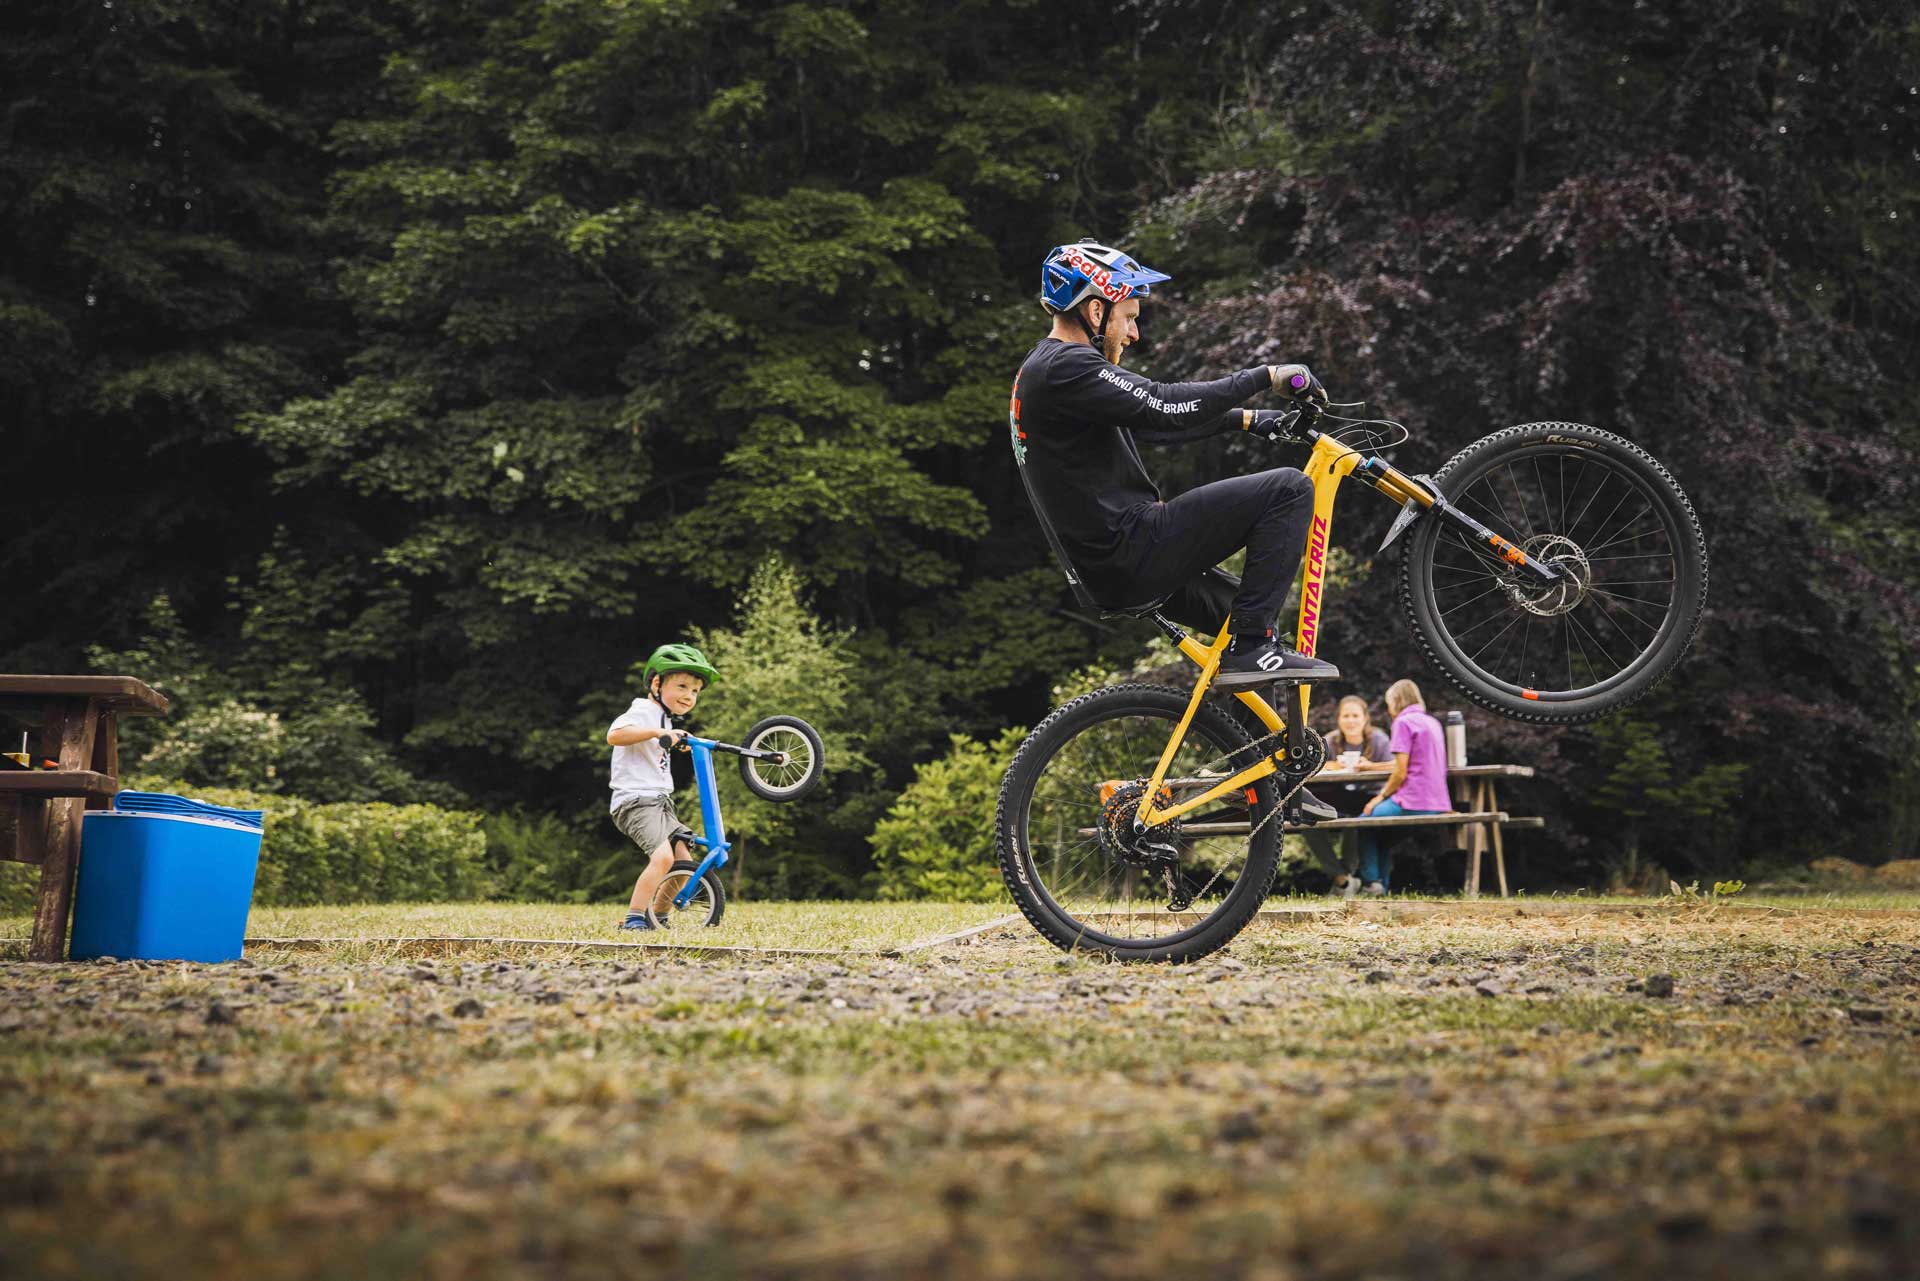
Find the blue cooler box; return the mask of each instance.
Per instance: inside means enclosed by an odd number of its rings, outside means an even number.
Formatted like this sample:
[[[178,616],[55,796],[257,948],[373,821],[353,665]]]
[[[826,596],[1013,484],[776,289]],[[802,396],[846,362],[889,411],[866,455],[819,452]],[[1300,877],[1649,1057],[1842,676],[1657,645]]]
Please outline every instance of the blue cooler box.
[[[103,957],[221,962],[239,960],[263,838],[262,812],[235,810],[165,794],[126,792],[116,795],[113,809],[85,813],[70,955],[75,961]]]

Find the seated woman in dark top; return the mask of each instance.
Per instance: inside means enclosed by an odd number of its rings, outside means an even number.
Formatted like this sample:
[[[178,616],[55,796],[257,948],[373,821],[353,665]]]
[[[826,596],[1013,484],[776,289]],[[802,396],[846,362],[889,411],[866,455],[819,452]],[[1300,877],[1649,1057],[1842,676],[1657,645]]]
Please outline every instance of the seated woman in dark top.
[[[1336,728],[1325,736],[1328,763],[1316,783],[1317,793],[1343,816],[1360,816],[1379,787],[1371,779],[1393,767],[1388,734],[1373,725],[1366,700],[1353,694],[1339,700]],[[1355,872],[1338,853],[1336,836],[1308,830],[1303,833],[1312,852],[1334,880],[1334,890],[1350,898],[1360,888]]]
[[[1392,768],[1392,757],[1388,735],[1372,724],[1368,703],[1357,695],[1343,696],[1338,705],[1336,729],[1325,736],[1329,772],[1337,768],[1352,773]],[[1357,780],[1341,784],[1332,803],[1344,814],[1359,815],[1378,787],[1367,782]]]

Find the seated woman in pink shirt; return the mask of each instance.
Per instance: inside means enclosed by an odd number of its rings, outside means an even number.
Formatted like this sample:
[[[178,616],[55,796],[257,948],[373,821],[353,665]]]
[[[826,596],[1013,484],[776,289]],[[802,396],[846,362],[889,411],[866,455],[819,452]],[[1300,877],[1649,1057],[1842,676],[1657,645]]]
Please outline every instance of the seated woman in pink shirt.
[[[1444,734],[1441,724],[1425,710],[1423,697],[1415,682],[1402,678],[1388,687],[1385,698],[1392,725],[1389,742],[1394,765],[1377,795],[1366,803],[1362,815],[1374,817],[1447,813],[1452,809],[1447,786]],[[1367,894],[1387,894],[1393,855],[1375,834],[1361,834],[1360,877]]]

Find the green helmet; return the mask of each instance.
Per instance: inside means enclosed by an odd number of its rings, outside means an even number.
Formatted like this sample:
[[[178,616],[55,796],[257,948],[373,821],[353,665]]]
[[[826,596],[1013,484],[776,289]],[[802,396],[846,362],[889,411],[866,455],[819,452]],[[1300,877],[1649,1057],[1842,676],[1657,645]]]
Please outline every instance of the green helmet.
[[[710,684],[717,680],[718,673],[697,647],[678,643],[670,643],[659,646],[648,659],[643,670],[643,685],[651,691],[653,678],[674,672],[687,672],[700,676],[704,682]]]

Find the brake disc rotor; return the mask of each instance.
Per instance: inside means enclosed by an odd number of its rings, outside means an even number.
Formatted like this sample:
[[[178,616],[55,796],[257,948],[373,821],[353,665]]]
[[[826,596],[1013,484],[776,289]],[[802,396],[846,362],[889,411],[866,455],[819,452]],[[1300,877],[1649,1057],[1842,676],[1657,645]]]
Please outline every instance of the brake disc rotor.
[[[1509,599],[1521,608],[1537,616],[1552,617],[1568,613],[1586,599],[1592,583],[1592,569],[1589,559],[1579,545],[1562,534],[1537,534],[1523,544],[1524,551],[1533,559],[1556,566],[1563,574],[1561,580],[1544,588],[1535,588],[1512,573],[1503,580],[1502,586]]]

